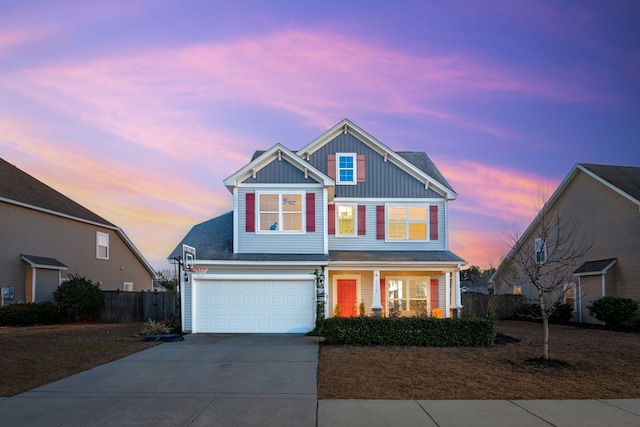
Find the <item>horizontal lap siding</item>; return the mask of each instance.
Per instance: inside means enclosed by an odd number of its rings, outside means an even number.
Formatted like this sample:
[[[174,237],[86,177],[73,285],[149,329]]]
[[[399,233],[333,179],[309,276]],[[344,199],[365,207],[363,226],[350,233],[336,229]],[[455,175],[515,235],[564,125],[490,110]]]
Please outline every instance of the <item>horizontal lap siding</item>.
[[[122,289],[124,282],[133,282],[135,291],[152,289],[152,276],[114,230],[61,217],[6,203],[0,201],[0,234],[2,241],[0,248],[0,270],[3,274],[3,286],[14,286],[16,294],[13,302],[24,301],[26,297],[24,288],[26,263],[21,260],[21,254],[54,258],[66,265],[69,269],[62,272],[62,277],[77,273],[95,282],[102,281],[101,289],[108,290]],[[96,231],[109,233],[110,260],[96,259]]]
[[[291,233],[273,233],[265,234],[246,232],[246,207],[244,201],[246,192],[255,193],[257,189],[240,188],[238,192],[238,207],[236,217],[238,221],[238,253],[280,253],[295,254],[324,253],[324,223],[323,192],[318,189],[309,189],[305,192],[313,192],[315,196],[315,205],[316,209],[315,220],[315,232]],[[275,191],[282,192],[282,188],[270,188],[261,187],[258,191],[263,192]],[[292,192],[300,192],[305,190],[297,188]],[[304,205],[305,199],[304,195],[302,199]],[[259,213],[256,209],[256,218]]]
[[[387,242],[376,238],[376,206],[385,204],[382,202],[358,202],[358,205],[366,205],[366,234],[352,237],[338,237],[334,235],[328,235],[329,250],[396,250],[400,251],[425,250],[446,250],[445,231],[445,214],[444,201],[437,202],[430,202],[429,205],[438,205],[438,240],[432,240],[428,242],[413,242],[409,241]]]

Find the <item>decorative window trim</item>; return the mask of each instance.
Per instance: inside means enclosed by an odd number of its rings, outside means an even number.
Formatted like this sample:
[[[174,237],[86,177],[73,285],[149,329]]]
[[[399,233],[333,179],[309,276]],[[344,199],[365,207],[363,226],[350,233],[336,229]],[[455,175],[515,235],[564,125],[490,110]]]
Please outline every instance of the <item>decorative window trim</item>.
[[[255,192],[255,234],[305,234],[307,230],[306,225],[306,192],[294,191],[265,191],[263,192]],[[261,214],[260,205],[260,198],[265,195],[278,195],[278,219],[276,229],[272,230],[269,229],[265,230],[260,227],[261,223],[260,218]],[[294,212],[300,215],[300,230],[282,230],[284,212],[282,209],[284,195],[293,195],[300,196],[300,210]]]
[[[547,246],[545,241],[541,238],[536,238],[534,241],[534,254],[536,262],[541,265],[547,262]]]
[[[358,237],[358,205],[354,203],[335,203],[335,237]],[[340,233],[340,207],[351,207],[353,211],[352,210],[353,220],[353,232],[349,234],[345,233]]]
[[[96,231],[96,258],[99,259],[109,260],[110,252],[109,238],[109,234],[104,232]],[[106,255],[101,254],[101,248],[105,248]]]
[[[428,204],[402,203],[388,203],[384,205],[384,220],[385,242],[430,242],[430,209]],[[406,214],[404,222],[405,222],[405,239],[397,238],[389,238],[389,224],[395,221],[390,221],[389,208],[391,207],[404,207]],[[412,224],[424,224],[425,230],[425,239],[411,239],[410,234],[409,225]],[[426,217],[424,221],[409,220],[408,209],[411,207],[421,207],[425,209],[426,213]]]
[[[358,176],[357,163],[358,165],[357,153],[336,153],[335,156],[336,173],[335,176],[336,184],[343,185],[357,185],[358,180]],[[342,180],[340,172],[342,170],[352,170],[352,180]],[[350,169],[345,167],[341,168],[340,161],[341,158],[351,158],[352,166]]]

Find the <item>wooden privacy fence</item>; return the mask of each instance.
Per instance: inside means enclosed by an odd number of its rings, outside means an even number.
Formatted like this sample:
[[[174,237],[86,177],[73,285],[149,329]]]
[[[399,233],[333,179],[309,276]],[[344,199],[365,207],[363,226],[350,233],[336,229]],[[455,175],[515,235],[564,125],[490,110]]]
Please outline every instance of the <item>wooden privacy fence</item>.
[[[179,308],[177,304],[177,297],[176,293],[170,292],[138,292],[116,291],[102,291],[104,296],[104,304],[100,314],[100,321],[108,323],[121,323],[143,321],[150,319],[157,321],[165,321],[172,322],[179,319]]]
[[[485,318],[490,313],[495,313],[498,319],[505,319],[513,316],[516,308],[523,300],[523,296],[513,295],[494,295],[472,294],[461,294],[461,301],[463,306],[462,317],[478,317]]]

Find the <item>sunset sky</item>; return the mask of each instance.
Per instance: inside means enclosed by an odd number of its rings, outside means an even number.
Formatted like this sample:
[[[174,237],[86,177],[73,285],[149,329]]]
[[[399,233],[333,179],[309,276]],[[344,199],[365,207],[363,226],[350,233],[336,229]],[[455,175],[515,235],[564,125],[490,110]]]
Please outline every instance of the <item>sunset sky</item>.
[[[291,149],[299,149],[346,117],[396,151],[426,151],[459,195],[450,205],[450,249],[473,265],[496,266],[506,253],[504,234],[515,224],[524,229],[535,213],[534,200],[541,186],[553,191],[577,162],[640,167],[640,1],[478,1],[227,1],[4,1],[0,2],[0,156],[122,228],[156,269],[167,268],[166,257],[192,226],[231,209],[231,196],[221,181],[249,161],[254,151],[280,143]]]

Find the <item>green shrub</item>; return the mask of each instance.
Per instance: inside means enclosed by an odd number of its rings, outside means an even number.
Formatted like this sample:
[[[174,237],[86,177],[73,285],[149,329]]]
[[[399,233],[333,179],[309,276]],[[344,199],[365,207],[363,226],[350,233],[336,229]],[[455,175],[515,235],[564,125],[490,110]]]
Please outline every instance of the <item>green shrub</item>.
[[[487,346],[493,344],[496,334],[496,323],[490,320],[477,318],[443,319],[419,317],[394,317],[390,318],[374,317],[332,317],[322,321],[314,331],[314,334],[322,336],[327,344],[344,344],[370,346],[380,345],[393,346],[423,346],[440,347],[463,346]]]
[[[566,304],[556,303],[553,311],[549,318],[549,322],[553,324],[567,324],[572,320],[573,310],[570,305]],[[540,306],[537,304],[520,304],[516,309],[514,315],[516,319],[523,320],[541,321],[541,317]]]
[[[42,324],[53,324],[61,322],[61,313],[57,306],[49,302],[37,303],[13,304],[0,308],[0,325],[5,326],[28,326]]]
[[[63,313],[70,319],[76,321],[89,318],[101,308],[104,303],[104,296],[98,284],[93,284],[91,280],[79,275],[70,275],[68,279],[58,286],[53,295],[55,300]]]
[[[605,322],[614,327],[618,327],[623,323],[631,319],[633,315],[639,308],[639,303],[629,298],[616,297],[612,296],[606,296],[593,301],[585,307],[592,311],[597,319]]]

